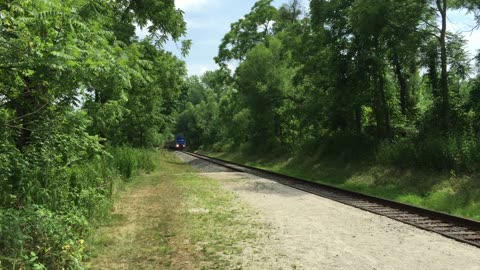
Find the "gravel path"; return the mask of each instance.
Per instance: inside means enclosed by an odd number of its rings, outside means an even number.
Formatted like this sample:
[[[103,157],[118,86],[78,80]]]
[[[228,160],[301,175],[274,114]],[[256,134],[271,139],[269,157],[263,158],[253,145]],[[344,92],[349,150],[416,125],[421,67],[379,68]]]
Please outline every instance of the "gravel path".
[[[229,172],[224,168],[204,162],[179,152],[180,158],[206,173],[202,173],[221,182],[226,189],[235,192],[239,199],[247,203],[254,209],[258,211],[263,222],[270,225],[264,239],[260,239],[255,250],[246,249],[240,260],[244,269],[353,269],[357,270],[368,269],[454,269],[469,270],[480,269],[480,249],[472,247],[426,231],[383,217],[313,195],[264,179],[243,173]]]

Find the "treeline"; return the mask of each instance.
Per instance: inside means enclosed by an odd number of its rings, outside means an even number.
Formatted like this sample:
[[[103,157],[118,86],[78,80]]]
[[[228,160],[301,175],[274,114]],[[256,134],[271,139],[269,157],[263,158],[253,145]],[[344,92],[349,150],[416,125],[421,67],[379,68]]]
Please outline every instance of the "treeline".
[[[376,160],[398,167],[443,170],[471,173],[480,170],[480,78],[479,73],[480,55],[472,56],[465,49],[466,42],[462,34],[450,32],[447,26],[449,12],[458,9],[479,15],[480,7],[477,1],[423,0],[391,0],[310,0],[309,15],[297,0],[293,0],[276,9],[270,0],[259,0],[245,16],[231,25],[231,30],[224,37],[215,60],[222,68],[199,77],[190,78],[185,109],[179,116],[177,130],[185,132],[193,146],[217,150],[234,149],[254,153],[303,153],[347,161],[364,160]],[[232,73],[228,68],[233,64],[239,66]]]
[[[81,269],[86,255],[86,239],[93,226],[104,219],[110,208],[113,187],[116,181],[129,181],[140,169],[151,170],[154,165],[148,150],[136,150],[130,147],[143,148],[161,145],[170,133],[174,120],[172,116],[186,74],[185,63],[161,48],[168,38],[180,42],[187,28],[181,11],[175,8],[173,0],[46,0],[2,0],[0,6],[0,269]],[[134,34],[137,25],[148,27],[149,37],[141,42]],[[183,41],[184,49],[188,51],[189,41]]]

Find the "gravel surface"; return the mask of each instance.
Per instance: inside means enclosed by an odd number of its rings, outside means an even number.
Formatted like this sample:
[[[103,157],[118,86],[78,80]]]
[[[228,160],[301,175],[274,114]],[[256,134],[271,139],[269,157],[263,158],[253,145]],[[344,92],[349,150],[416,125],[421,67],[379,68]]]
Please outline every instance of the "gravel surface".
[[[227,168],[208,162],[205,161],[180,152],[176,152],[177,156],[183,161],[189,164],[193,167],[203,172],[233,172],[233,171]]]
[[[386,218],[285,186],[272,181],[243,173],[231,172],[223,168],[178,152],[179,157],[204,172],[203,174],[216,179],[221,182],[226,189],[235,192],[240,200],[247,203],[260,213],[259,218],[269,227],[255,247],[248,246],[237,259],[244,269],[390,269],[454,269],[469,270],[480,269],[480,249]]]

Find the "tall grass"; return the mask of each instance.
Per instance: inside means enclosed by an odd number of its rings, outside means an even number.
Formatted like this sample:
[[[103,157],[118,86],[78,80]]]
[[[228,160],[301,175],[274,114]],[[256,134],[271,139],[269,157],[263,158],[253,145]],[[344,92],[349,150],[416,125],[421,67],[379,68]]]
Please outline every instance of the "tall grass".
[[[109,149],[109,151],[112,157],[110,160],[110,166],[116,169],[125,180],[129,181],[136,176],[139,171],[142,170],[149,172],[153,171],[155,167],[153,156],[156,153],[152,150],[146,149],[141,149],[126,147],[118,147]]]

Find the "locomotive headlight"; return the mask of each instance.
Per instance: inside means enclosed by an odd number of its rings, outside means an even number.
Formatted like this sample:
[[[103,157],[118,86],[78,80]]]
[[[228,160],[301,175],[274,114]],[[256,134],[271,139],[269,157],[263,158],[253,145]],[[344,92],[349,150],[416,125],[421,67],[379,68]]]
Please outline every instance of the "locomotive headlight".
[[[177,149],[179,146],[179,144],[176,144]]]

